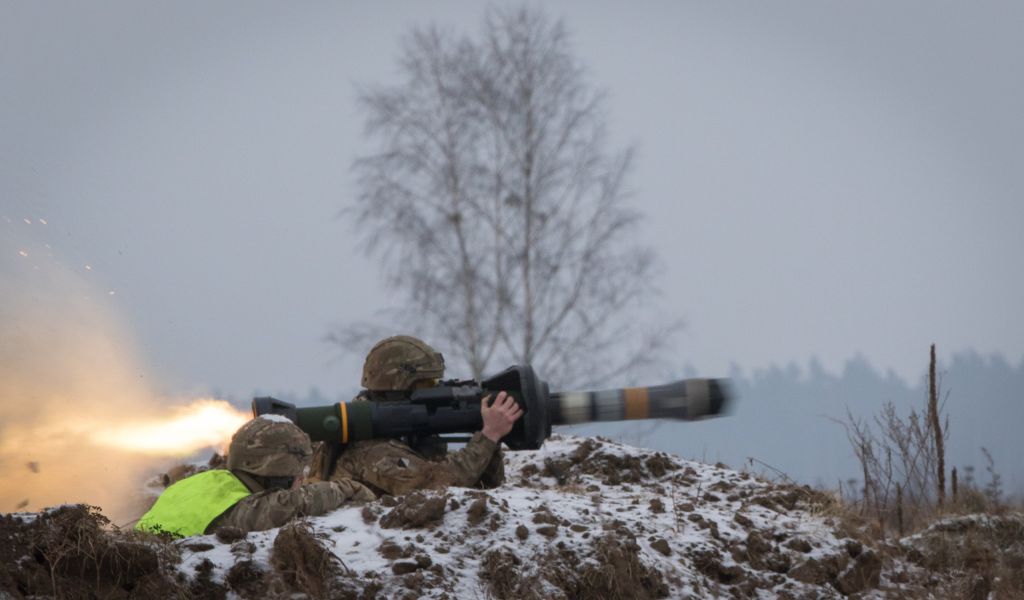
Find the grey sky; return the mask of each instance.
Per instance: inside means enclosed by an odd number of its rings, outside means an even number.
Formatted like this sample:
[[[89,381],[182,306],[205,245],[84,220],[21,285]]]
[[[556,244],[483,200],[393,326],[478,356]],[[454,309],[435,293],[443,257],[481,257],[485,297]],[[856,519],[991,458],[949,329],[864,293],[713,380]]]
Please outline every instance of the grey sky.
[[[1024,210],[1024,5],[1015,2],[621,3],[549,3],[550,12],[564,17],[594,82],[609,91],[609,117],[615,141],[637,143],[640,153],[631,182],[647,235],[664,260],[663,307],[690,324],[679,340],[678,360],[711,375],[724,374],[731,361],[749,368],[818,356],[832,370],[857,352],[911,380],[923,374],[929,342],[947,354],[965,348],[1004,353],[1014,364],[1024,356],[1024,279],[1022,273]],[[471,33],[484,15],[479,3],[67,3],[6,1],[0,10],[0,213],[0,236],[51,248],[68,268],[80,270],[124,317],[147,363],[169,392],[217,388],[242,397],[254,389],[302,391],[313,384],[334,395],[356,387],[358,359],[331,362],[337,352],[320,341],[330,323],[367,317],[388,300],[371,260],[362,257],[350,226],[335,216],[354,194],[347,165],[365,146],[354,100],[355,84],[389,81],[402,32],[431,20]],[[0,275],[28,264],[4,246]]]

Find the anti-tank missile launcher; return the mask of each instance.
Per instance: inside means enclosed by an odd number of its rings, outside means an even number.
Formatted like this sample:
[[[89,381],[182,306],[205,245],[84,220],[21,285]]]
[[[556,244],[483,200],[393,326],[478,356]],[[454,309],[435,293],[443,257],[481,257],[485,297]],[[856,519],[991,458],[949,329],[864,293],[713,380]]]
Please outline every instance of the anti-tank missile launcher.
[[[729,400],[726,382],[720,379],[687,379],[660,386],[581,392],[550,392],[547,382],[539,379],[529,364],[511,367],[486,380],[447,381],[433,387],[397,392],[362,391],[358,400],[317,407],[300,407],[269,397],[254,398],[252,406],[254,415],[277,414],[287,417],[309,435],[312,441],[333,441],[343,443],[368,439],[437,434],[468,434],[481,429],[480,401],[487,396],[494,397],[500,390],[511,394],[525,412],[503,441],[513,450],[538,449],[550,435],[552,426],[602,421],[666,418],[680,420],[694,420],[723,414]]]

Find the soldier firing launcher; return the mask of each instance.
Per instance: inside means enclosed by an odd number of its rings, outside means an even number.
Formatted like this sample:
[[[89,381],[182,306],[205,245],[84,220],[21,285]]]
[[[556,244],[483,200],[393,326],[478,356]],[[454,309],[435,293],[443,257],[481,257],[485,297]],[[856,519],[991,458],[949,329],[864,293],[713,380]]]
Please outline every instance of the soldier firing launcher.
[[[687,379],[661,386],[619,389],[593,392],[550,392],[547,382],[539,379],[529,364],[511,367],[483,381],[446,381],[434,387],[401,392],[362,392],[367,401],[341,402],[333,405],[303,408],[269,397],[254,398],[252,406],[254,415],[277,414],[287,417],[309,435],[312,441],[338,441],[342,443],[367,439],[435,434],[470,433],[481,429],[480,400],[489,395],[493,398],[500,390],[511,394],[525,412],[503,441],[513,450],[538,449],[550,434],[552,425],[657,418],[693,420],[722,414],[729,399],[724,379]]]

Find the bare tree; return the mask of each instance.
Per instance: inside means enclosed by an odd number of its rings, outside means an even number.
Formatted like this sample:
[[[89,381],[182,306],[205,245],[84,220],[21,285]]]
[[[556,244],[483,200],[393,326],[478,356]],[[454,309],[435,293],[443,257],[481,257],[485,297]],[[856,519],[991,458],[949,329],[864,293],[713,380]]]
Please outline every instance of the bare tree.
[[[386,315],[393,322],[457,353],[477,378],[498,360],[537,364],[546,376],[563,384],[594,384],[640,365],[653,356],[677,325],[644,331],[636,312],[652,294],[652,251],[636,241],[639,214],[628,208],[625,181],[633,159],[633,149],[607,152],[603,95],[588,85],[582,64],[573,56],[565,27],[534,10],[491,10],[478,38],[461,37],[437,28],[414,29],[406,39],[399,63],[401,82],[364,91],[360,96],[368,134],[377,149],[354,162],[360,190],[354,211],[368,250],[383,259],[390,285],[406,302]],[[380,332],[379,328],[347,327],[333,333],[332,340],[348,344]]]

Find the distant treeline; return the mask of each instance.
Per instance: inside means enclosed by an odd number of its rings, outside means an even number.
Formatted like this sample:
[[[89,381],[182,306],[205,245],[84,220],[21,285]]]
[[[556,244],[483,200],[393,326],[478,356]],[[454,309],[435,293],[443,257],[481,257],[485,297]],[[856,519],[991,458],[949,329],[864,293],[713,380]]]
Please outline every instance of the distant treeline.
[[[805,368],[794,364],[746,372],[735,366],[729,375],[738,400],[731,417],[694,423],[637,423],[595,424],[575,427],[571,431],[591,435],[602,435],[633,444],[669,451],[688,458],[725,463],[736,469],[748,464],[752,470],[772,472],[766,464],[801,482],[830,487],[860,485],[859,469],[844,430],[835,420],[846,420],[847,407],[856,418],[870,420],[889,399],[904,413],[924,408],[928,388],[924,368],[919,381],[909,384],[892,372],[880,373],[862,356],[848,360],[839,374],[829,373],[814,359]],[[988,448],[1007,493],[1024,494],[1024,463],[1021,458],[1024,447],[1024,360],[1015,366],[999,355],[985,357],[970,351],[956,354],[948,364],[939,363],[942,401],[949,416],[949,438],[946,451],[948,468],[957,467],[961,482],[972,475],[980,487],[988,483],[987,461],[980,447]],[[697,376],[691,369],[681,376]]]

